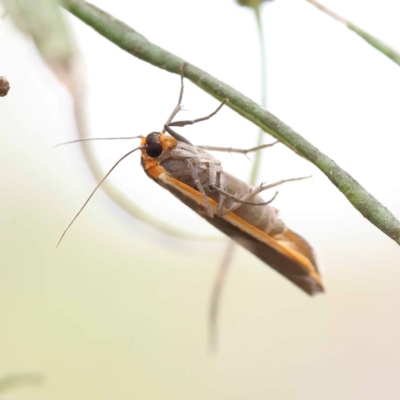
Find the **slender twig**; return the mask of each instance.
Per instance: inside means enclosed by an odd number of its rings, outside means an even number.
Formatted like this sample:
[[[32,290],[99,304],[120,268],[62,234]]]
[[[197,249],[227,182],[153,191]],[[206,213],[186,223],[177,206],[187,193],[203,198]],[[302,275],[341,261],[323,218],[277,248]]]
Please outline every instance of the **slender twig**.
[[[373,47],[377,50],[385,55],[397,64],[400,65],[400,53],[396,51],[375,37],[371,35],[356,25],[314,0],[306,0],[321,11],[343,24],[349,29],[353,31]]]
[[[222,293],[226,279],[227,274],[233,257],[235,245],[234,241],[230,240],[227,244],[223,257],[217,271],[213,284],[210,301],[208,319],[209,349],[212,354],[216,351],[218,339],[218,319],[221,302]]]
[[[388,210],[369,193],[353,178],[333,161],[278,118],[229,86],[188,62],[185,67],[185,77],[210,94],[221,101],[225,98],[229,98],[228,106],[247,119],[255,124],[280,141],[299,155],[316,165],[328,178],[346,197],[355,208],[366,218],[388,236],[400,244],[400,224],[392,213]],[[64,0],[63,4],[66,9],[114,43],[131,54],[160,68],[176,74],[180,74],[179,68],[184,60],[152,43],[127,25],[96,7],[81,0]]]
[[[257,26],[258,30],[258,37],[260,53],[261,80],[260,84],[261,96],[261,107],[265,109],[267,105],[267,87],[266,64],[266,56],[265,41],[262,22],[260,4],[256,3],[253,7]],[[261,163],[261,153],[259,152],[255,154],[249,180],[250,185],[254,185],[256,184]],[[265,136],[263,131],[264,130],[260,129],[257,139],[256,146],[261,146],[263,142]]]

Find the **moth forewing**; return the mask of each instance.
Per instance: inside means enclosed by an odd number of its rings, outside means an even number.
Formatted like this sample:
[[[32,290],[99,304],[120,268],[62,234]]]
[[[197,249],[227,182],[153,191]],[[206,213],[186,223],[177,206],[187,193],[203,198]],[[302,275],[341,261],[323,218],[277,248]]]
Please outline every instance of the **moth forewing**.
[[[228,211],[236,202],[228,196],[223,196],[217,191],[212,189],[212,185],[223,186],[225,191],[241,198],[248,194],[252,189],[248,184],[223,171],[220,161],[204,150],[190,144],[181,142],[162,133],[157,134],[153,133],[150,142],[157,140],[160,146],[158,155],[153,157],[147,153],[147,137],[142,140],[142,155],[141,162],[146,174],[175,196],[218,229],[272,267],[310,295],[323,291],[323,285],[311,247],[302,237],[287,228],[282,220],[278,217],[277,210],[268,204],[257,206],[253,204],[242,204],[240,208],[225,215],[221,214],[221,208]],[[253,203],[264,203],[264,199],[257,195],[251,199]]]

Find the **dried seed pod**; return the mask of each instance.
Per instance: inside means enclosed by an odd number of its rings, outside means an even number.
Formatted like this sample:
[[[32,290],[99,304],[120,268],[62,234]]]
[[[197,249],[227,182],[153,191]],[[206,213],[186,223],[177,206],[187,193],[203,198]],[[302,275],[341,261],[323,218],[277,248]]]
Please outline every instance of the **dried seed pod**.
[[[3,97],[7,95],[10,88],[10,85],[8,81],[5,77],[0,76],[0,97]]]

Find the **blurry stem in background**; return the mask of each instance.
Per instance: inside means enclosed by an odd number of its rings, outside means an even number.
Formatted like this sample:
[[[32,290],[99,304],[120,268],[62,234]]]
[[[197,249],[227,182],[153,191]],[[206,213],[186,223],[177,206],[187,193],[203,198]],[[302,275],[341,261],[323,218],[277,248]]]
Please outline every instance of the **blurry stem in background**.
[[[355,208],[367,219],[393,240],[400,244],[400,223],[389,210],[388,210],[370,194],[354,179],[333,161],[282,121],[266,110],[234,89],[193,65],[187,62],[185,69],[185,77],[220,101],[229,97],[229,107],[270,134],[296,153],[317,166],[326,176],[344,195]],[[138,58],[165,70],[176,74],[180,74],[180,67],[184,60],[152,43],[140,34],[121,21],[113,17],[95,6],[80,0],[63,0],[62,4],[70,12],[121,48]],[[346,129],[345,122],[342,129]]]
[[[44,378],[41,374],[27,373],[26,374],[20,373],[22,374],[17,374],[6,376],[0,378],[0,395],[10,390],[18,387],[25,386],[39,385],[44,382]]]
[[[267,92],[266,69],[266,59],[265,42],[262,24],[260,8],[259,2],[253,7],[256,20],[258,31],[260,54],[261,80],[261,107],[265,109],[266,107]],[[250,185],[254,186],[256,183],[261,161],[261,152],[256,152],[255,155],[249,180]],[[263,144],[263,140],[265,135],[262,129],[260,129],[257,140],[256,146],[259,146]]]
[[[223,259],[218,267],[217,274],[214,280],[211,294],[208,318],[208,324],[209,336],[208,340],[210,353],[214,353],[216,351],[218,342],[218,325],[219,313],[221,301],[220,301],[226,278],[233,257],[233,253],[236,246],[235,242],[233,240],[229,240],[225,249]]]
[[[375,37],[371,35],[349,21],[327,8],[318,2],[314,0],[305,0],[317,8],[321,11],[343,24],[349,29],[353,31],[373,47],[385,55],[397,64],[400,65],[400,54],[390,47]]]
[[[217,274],[214,282],[211,294],[209,313],[209,346],[212,353],[217,349],[218,334],[218,325],[219,309],[221,304],[222,294],[232,260],[236,245],[233,240],[229,240],[224,251],[224,255],[218,268]],[[260,53],[261,81],[261,107],[265,109],[267,100],[266,54],[265,43],[261,15],[260,2],[256,1],[247,5],[253,9],[258,30],[258,37]],[[253,187],[256,183],[261,163],[261,152],[257,151],[253,160],[249,181],[250,185]],[[257,141],[255,146],[259,146],[263,145],[264,133],[261,128],[258,134]]]

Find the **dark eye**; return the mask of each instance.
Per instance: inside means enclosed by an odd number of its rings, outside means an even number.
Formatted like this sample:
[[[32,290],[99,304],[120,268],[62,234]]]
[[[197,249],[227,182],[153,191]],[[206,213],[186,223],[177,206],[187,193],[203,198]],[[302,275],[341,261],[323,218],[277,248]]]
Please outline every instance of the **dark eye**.
[[[162,153],[163,149],[160,143],[147,143],[146,148],[146,152],[148,156],[152,158],[156,158],[160,156]]]

